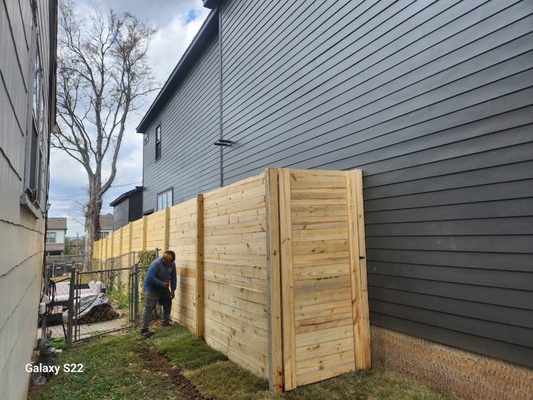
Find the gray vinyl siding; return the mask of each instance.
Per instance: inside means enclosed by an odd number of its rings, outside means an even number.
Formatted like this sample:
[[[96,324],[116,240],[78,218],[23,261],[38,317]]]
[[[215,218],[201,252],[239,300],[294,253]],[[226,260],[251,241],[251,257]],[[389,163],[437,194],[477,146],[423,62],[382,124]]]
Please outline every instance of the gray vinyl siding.
[[[113,230],[116,230],[128,224],[129,220],[130,198],[126,198],[121,202],[113,207]],[[142,218],[142,213],[141,216]]]
[[[144,212],[157,209],[157,194],[169,189],[173,189],[173,204],[192,198],[197,194],[220,186],[220,149],[213,144],[219,137],[220,127],[219,120],[220,92],[218,37],[214,37],[198,60],[180,84],[172,97],[147,130],[149,136],[148,143],[144,143],[143,172],[143,183],[144,187],[143,204]],[[155,161],[155,129],[161,123],[162,139],[161,159]]]
[[[134,221],[141,218],[143,214],[143,209],[142,205],[143,197],[143,192],[142,190],[132,194],[129,198],[129,215],[128,220],[129,222]]]
[[[224,185],[257,173],[269,166],[332,169],[363,168],[371,324],[533,367],[533,1],[397,1],[248,2],[232,0],[221,5],[222,71],[222,125],[225,138],[237,143],[223,152]]]

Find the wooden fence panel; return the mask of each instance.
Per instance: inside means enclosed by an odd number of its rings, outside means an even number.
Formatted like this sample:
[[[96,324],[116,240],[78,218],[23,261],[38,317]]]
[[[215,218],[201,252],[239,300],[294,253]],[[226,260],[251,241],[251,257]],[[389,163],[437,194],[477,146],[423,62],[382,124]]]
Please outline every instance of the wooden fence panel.
[[[216,190],[130,223],[105,239],[95,243],[95,257],[102,260],[102,266],[112,257],[145,250],[170,249],[176,253],[177,287],[171,317],[204,339],[211,346],[227,355],[230,359],[258,375],[269,379],[271,389],[277,392],[329,378],[352,370],[370,367],[370,340],[366,275],[366,262],[361,171],[336,171],[269,169],[264,173]],[[131,256],[124,256],[120,266],[132,265]]]
[[[92,264],[94,269],[99,269],[100,267],[101,253],[101,241],[97,241],[93,243],[93,254],[92,258],[93,260]]]
[[[139,252],[145,250],[144,245],[145,241],[144,240],[144,227],[145,217],[140,219],[132,222],[129,224],[132,226],[131,231],[131,251]]]
[[[115,231],[114,231],[112,235],[113,237],[112,242],[113,240],[113,257],[119,257],[122,253],[122,241],[121,243],[122,237],[122,228],[119,229]]]
[[[359,229],[358,216],[363,210],[356,192],[358,175],[352,172],[281,169],[280,174],[280,223],[283,296],[284,362],[285,390],[289,390],[301,385],[318,381],[359,368],[370,367],[368,310],[363,311],[362,306],[366,301],[366,283],[361,280]]]
[[[132,225],[131,223],[121,228],[122,233],[121,240],[121,248],[120,252],[121,256],[119,268],[130,268],[134,261],[131,252],[131,239]],[[121,282],[124,286],[128,284],[129,276],[129,270],[125,270],[121,272]]]
[[[106,248],[106,257],[104,261],[104,264],[102,265],[103,269],[106,269],[107,266],[105,265],[107,261],[113,257],[112,250],[112,237],[113,236],[109,235],[105,238]]]
[[[199,261],[197,254],[198,250],[197,246],[198,240],[198,223],[197,200],[196,198],[169,208],[169,249],[176,253],[176,259],[177,285],[176,296],[173,301],[171,315],[172,319],[187,327],[193,332],[197,331],[196,325],[197,303],[197,268]]]
[[[268,331],[266,225],[265,200],[265,174],[244,180],[204,195],[204,243],[205,339],[210,346],[223,352],[233,361],[261,376],[268,377]]]
[[[146,217],[146,250],[151,250],[156,249],[165,250],[165,242],[166,222],[167,210],[161,210]]]

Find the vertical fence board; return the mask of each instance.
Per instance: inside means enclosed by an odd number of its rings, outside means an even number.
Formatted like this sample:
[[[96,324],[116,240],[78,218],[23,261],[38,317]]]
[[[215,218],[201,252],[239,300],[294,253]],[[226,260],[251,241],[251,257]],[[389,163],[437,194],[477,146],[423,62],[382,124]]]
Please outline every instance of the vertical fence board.
[[[290,171],[282,168],[279,172],[280,227],[281,257],[283,264],[281,275],[282,280],[283,328],[283,352],[284,374],[284,382],[285,390],[293,390],[296,386],[296,349],[295,326],[294,294],[293,285],[293,275],[292,234],[291,209],[291,190]]]
[[[267,272],[268,274],[268,298],[267,303],[269,307],[269,388],[276,393],[281,393],[283,386],[282,312],[281,305],[281,273],[280,264],[279,203],[278,180],[278,173],[277,169],[268,169],[266,172],[266,199],[267,231],[267,255],[269,263]]]
[[[131,227],[131,246],[130,251],[139,252],[145,250],[144,243],[144,225],[145,217],[141,218],[141,219],[134,221],[130,223]]]
[[[359,261],[360,257],[359,250],[358,207],[356,195],[356,176],[354,172],[347,172],[346,175],[347,186],[348,204],[349,241],[350,249],[350,276],[352,303],[352,321],[354,340],[354,365],[355,369],[359,369],[365,364],[361,359],[361,352],[357,351],[361,344],[361,335],[362,325],[360,309],[362,301],[360,268],[359,267]]]
[[[142,251],[147,251],[147,226],[148,226],[147,222],[148,218],[147,216],[143,216],[142,221]]]
[[[197,337],[203,339],[205,335],[205,318],[204,311],[205,307],[204,300],[205,293],[204,286],[204,267],[203,263],[204,245],[204,241],[203,220],[204,216],[203,195],[199,194],[196,199],[197,201],[197,207],[196,234],[197,238],[196,245],[197,272],[196,279],[196,323],[195,330]]]
[[[364,213],[363,190],[363,181],[362,170],[354,170],[356,187],[355,190],[356,196],[355,196],[357,207],[357,217],[359,245],[359,273],[360,283],[359,287],[360,297],[360,306],[358,311],[360,315],[360,335],[359,339],[360,345],[356,352],[360,355],[360,362],[357,368],[364,369],[371,367],[371,350],[370,327],[367,280],[366,249],[365,236]]]
[[[169,226],[170,212],[170,208],[167,208],[163,211],[165,211],[164,220],[164,233],[163,248],[162,246],[164,252],[165,251],[169,250]]]

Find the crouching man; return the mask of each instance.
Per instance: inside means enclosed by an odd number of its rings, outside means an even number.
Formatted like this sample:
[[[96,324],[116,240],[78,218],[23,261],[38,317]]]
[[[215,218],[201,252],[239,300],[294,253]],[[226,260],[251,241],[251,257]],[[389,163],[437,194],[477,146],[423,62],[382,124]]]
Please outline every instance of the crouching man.
[[[169,321],[171,309],[172,300],[175,296],[176,284],[175,252],[171,251],[166,251],[163,256],[153,261],[149,267],[144,282],[144,294],[145,304],[142,319],[141,334],[146,337],[150,337],[153,333],[149,331],[149,323],[157,303],[161,304],[163,308],[161,319],[161,326],[170,325]]]

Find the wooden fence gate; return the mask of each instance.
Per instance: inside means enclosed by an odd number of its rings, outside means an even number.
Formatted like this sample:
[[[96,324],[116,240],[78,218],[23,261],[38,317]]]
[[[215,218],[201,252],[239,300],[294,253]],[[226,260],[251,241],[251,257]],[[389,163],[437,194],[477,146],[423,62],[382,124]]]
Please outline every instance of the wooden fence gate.
[[[279,180],[282,306],[283,326],[283,362],[285,391],[301,385],[318,381],[357,369],[370,368],[370,341],[366,276],[366,265],[362,200],[362,171],[319,171],[279,169]]]

